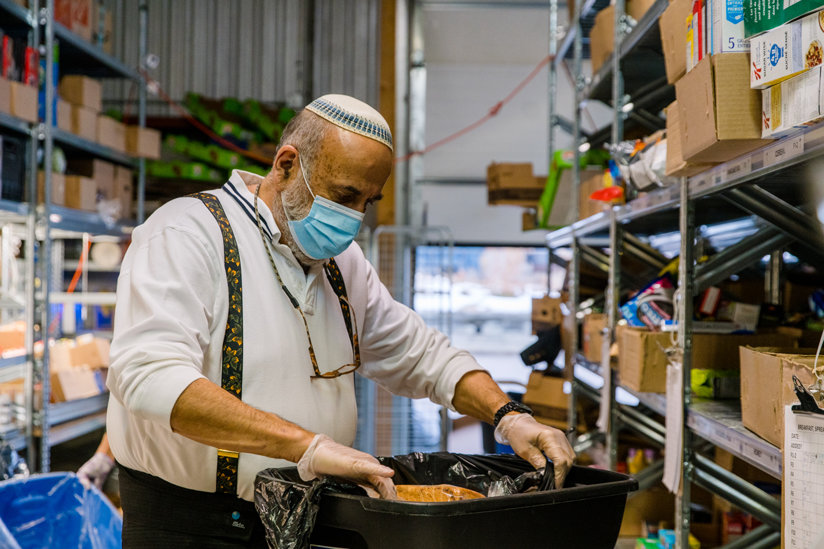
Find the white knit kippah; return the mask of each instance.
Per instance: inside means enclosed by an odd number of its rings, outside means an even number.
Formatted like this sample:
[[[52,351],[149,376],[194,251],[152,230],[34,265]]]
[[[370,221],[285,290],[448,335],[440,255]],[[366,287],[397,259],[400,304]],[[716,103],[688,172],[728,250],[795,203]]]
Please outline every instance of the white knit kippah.
[[[391,132],[386,121],[379,112],[367,104],[350,96],[337,94],[328,94],[314,100],[306,109],[318,115],[332,123],[344,129],[367,137],[382,143],[393,150],[393,144]]]

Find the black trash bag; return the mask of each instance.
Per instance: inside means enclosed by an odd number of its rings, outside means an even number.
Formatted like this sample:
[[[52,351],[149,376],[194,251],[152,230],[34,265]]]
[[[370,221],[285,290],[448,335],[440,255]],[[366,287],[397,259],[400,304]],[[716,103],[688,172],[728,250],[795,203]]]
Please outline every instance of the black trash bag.
[[[400,456],[378,458],[380,462],[396,471],[393,480],[395,484],[418,484],[422,485],[449,484],[477,491],[490,497],[515,494],[554,488],[554,476],[552,464],[549,460],[546,469],[536,470],[526,461],[514,455],[468,455],[443,453],[416,453]],[[300,549],[308,546],[323,493],[341,493],[368,497],[363,489],[355,484],[342,480],[327,478],[306,483],[299,478],[295,467],[278,469],[267,469],[258,473],[255,483],[255,505],[266,530],[267,541],[272,549]]]

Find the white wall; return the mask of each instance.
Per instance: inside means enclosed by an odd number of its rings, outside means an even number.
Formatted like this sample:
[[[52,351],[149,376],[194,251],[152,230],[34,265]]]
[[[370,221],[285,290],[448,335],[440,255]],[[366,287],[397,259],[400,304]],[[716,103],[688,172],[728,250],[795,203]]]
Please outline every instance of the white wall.
[[[512,91],[548,53],[549,10],[526,8],[445,8],[429,7],[425,9],[424,40],[426,71],[426,143],[431,144],[475,122]],[[485,181],[487,165],[492,162],[532,162],[535,175],[546,175],[548,168],[548,69],[544,69],[489,121],[472,132],[424,156],[424,181],[455,178],[478,180],[478,185],[435,183],[421,184],[419,188],[429,225],[449,225],[459,242],[540,244],[544,242],[541,233],[521,233],[521,208],[506,206],[487,207]],[[573,105],[573,89],[566,72],[558,71],[558,114],[571,120]],[[556,131],[556,147],[570,147],[570,136],[561,131]],[[565,25],[566,11],[559,10],[560,24]]]

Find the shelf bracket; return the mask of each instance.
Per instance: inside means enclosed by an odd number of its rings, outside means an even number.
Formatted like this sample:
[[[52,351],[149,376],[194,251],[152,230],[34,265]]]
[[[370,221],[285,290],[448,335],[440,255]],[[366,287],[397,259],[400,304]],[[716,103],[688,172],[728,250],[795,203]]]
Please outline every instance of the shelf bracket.
[[[767,227],[716,254],[709,261],[697,266],[694,287],[695,294],[699,294],[709,287],[738,272],[743,268],[755,263],[773,250],[783,247],[794,241],[792,237],[773,227]]]
[[[671,261],[651,246],[644,242],[634,235],[625,231],[624,234],[624,252],[643,262],[653,269],[660,271]]]

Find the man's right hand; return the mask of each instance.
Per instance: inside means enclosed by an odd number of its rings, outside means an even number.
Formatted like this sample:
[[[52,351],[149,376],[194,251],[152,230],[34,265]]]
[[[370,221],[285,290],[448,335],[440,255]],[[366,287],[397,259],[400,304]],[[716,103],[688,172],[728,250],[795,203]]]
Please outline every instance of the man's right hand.
[[[298,472],[302,480],[307,481],[320,477],[329,476],[347,479],[365,487],[374,489],[383,499],[397,499],[395,487],[391,479],[394,473],[391,468],[381,465],[375,457],[368,454],[337,443],[327,436],[317,433],[297,464]]]

